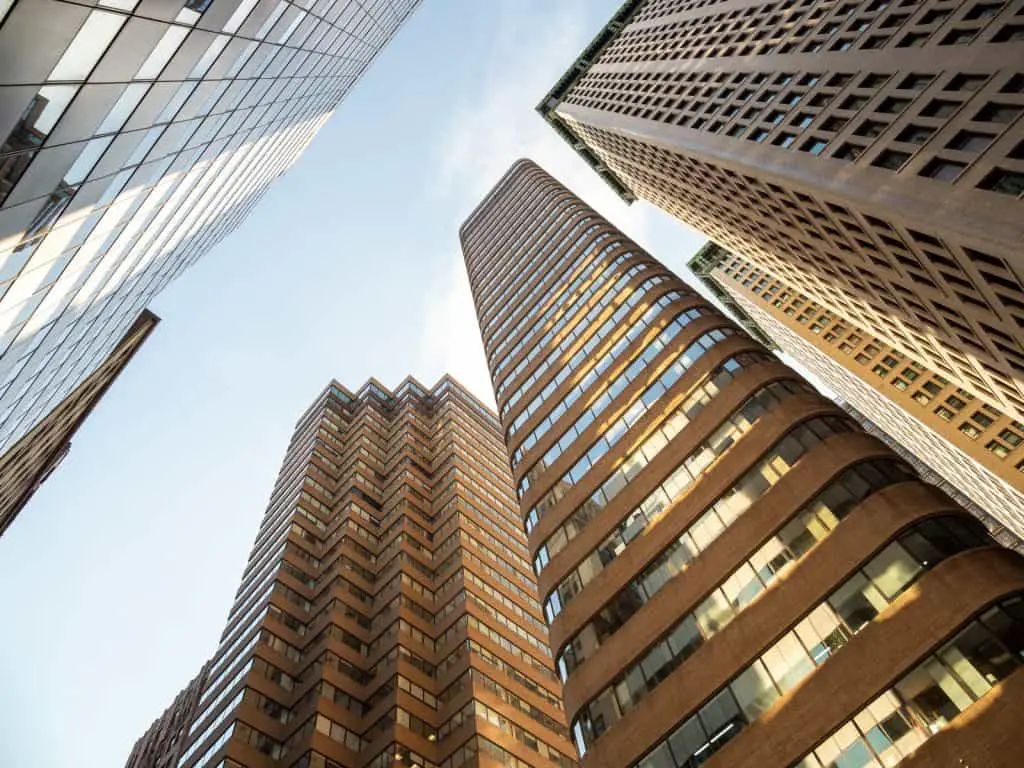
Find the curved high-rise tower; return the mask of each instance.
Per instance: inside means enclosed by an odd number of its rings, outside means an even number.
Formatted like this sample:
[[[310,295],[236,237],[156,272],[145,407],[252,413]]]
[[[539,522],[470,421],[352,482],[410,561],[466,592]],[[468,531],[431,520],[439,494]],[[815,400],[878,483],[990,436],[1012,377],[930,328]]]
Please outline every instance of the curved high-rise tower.
[[[586,768],[767,768],[900,765],[951,768],[1018,765],[1024,738],[1017,720],[1024,702],[1024,559],[996,545],[980,524],[943,493],[921,481],[909,466],[574,194],[530,161],[518,161],[461,227],[463,249],[515,482],[572,732]]]

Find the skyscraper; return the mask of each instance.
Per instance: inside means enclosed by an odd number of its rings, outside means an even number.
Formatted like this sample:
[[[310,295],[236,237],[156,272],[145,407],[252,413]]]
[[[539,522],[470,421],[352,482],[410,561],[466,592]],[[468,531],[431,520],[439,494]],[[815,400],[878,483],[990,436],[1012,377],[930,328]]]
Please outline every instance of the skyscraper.
[[[280,0],[99,0],[89,5],[59,0],[0,0],[0,289],[0,453],[21,437],[99,365],[154,295],[240,223],[275,179],[289,168],[416,5],[418,0],[318,0],[296,3]]]
[[[754,319],[729,291],[719,284],[713,273],[729,253],[713,242],[708,242],[690,259],[687,265],[694,274],[699,277],[704,286],[733,316],[750,336],[769,349],[777,349],[777,344]]]
[[[981,525],[944,494],[919,480],[911,468],[592,209],[532,162],[518,161],[474,211],[461,229],[463,249],[518,494],[572,732],[587,768],[694,766],[741,768],[817,768],[838,765],[1009,766],[1018,764],[1024,736],[1014,723],[1024,703],[1024,559],[994,544]]]
[[[495,415],[448,376],[429,391],[409,378],[393,393],[371,379],[355,394],[332,382],[299,420],[217,651],[210,663],[186,736],[173,745],[177,768],[339,768],[455,768],[462,765],[504,765],[513,768],[572,768],[575,756],[564,722],[544,624],[517,515]],[[141,762],[130,768],[149,768],[158,762]],[[160,752],[150,750],[147,760],[160,760]]]
[[[42,484],[70,452],[72,438],[121,373],[148,338],[159,322],[159,317],[144,309],[106,358],[91,373],[28,432],[10,447],[0,458],[0,534],[4,533]]]
[[[625,198],[645,198],[964,388],[1024,422],[1024,204],[1024,29],[1016,2],[864,0],[845,2],[753,2],[740,7],[722,0],[628,0],[537,107],[556,128]]]
[[[1018,536],[1024,538],[1024,425],[983,401],[844,318],[835,315],[789,285],[731,255],[709,276],[775,339],[783,351],[820,378],[825,385],[903,445]]]

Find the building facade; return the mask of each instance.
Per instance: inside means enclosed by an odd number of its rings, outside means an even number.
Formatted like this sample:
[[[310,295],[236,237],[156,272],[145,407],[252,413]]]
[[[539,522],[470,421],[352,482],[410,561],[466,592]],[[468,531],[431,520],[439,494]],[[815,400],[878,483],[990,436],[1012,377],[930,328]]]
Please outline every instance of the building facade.
[[[0,451],[6,450],[97,368],[155,294],[238,225],[277,177],[289,168],[419,0],[99,0],[87,4],[56,0],[0,0]]]
[[[542,101],[538,109],[626,198],[644,198],[672,214],[971,392],[1024,422],[1024,203],[1024,35],[1018,2],[851,0],[847,2],[803,2],[700,0],[629,0]]]
[[[863,414],[1018,536],[1024,538],[1024,424],[1014,419],[842,317],[838,317],[805,295],[738,258],[730,258],[714,274],[714,278],[778,343],[782,350],[822,380],[837,396]]]
[[[525,160],[516,162],[461,227],[462,245],[517,491],[571,729],[585,768],[661,768],[702,765],[718,768],[817,768],[838,765],[1016,766],[1024,735],[1011,725],[1024,705],[1024,558],[995,544],[981,525],[946,495],[921,481],[905,462],[537,165]]]
[[[462,765],[571,768],[576,758],[560,705],[561,686],[553,670],[546,628],[536,597],[536,582],[528,562],[495,415],[448,376],[429,391],[409,378],[393,393],[371,379],[355,394],[332,382],[298,422],[219,647],[212,658],[195,715],[179,748],[175,768],[392,768],[455,768]]]
[[[69,453],[74,435],[159,323],[159,318],[148,310],[144,310],[98,367],[25,435],[0,456],[0,536],[4,533],[37,490]]]
[[[181,691],[172,703],[135,744],[126,764],[126,768],[175,768],[189,727],[195,718],[210,667],[208,662],[201,669],[194,679]]]
[[[689,261],[687,266],[701,281],[705,287],[731,314],[750,336],[767,348],[773,350],[777,348],[777,344],[757,323],[746,311],[744,307],[718,281],[713,272],[732,256],[724,249],[709,240]]]

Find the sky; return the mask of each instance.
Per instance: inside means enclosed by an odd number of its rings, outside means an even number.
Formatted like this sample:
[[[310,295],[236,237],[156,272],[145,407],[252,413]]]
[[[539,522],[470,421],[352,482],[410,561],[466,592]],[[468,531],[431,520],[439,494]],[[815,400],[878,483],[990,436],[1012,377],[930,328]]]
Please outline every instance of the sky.
[[[461,222],[512,163],[524,155],[537,161],[656,256],[679,272],[705,238],[645,203],[626,206],[533,111],[536,104],[621,3],[617,0],[425,0],[297,163],[265,196],[244,224],[162,293],[150,308],[164,320],[78,433],[69,456],[0,540],[0,766],[15,768],[109,768],[123,765],[135,741],[214,651],[295,422],[332,377],[354,390],[371,375],[393,388],[410,372],[428,386],[448,371],[488,403],[494,403],[456,233]]]

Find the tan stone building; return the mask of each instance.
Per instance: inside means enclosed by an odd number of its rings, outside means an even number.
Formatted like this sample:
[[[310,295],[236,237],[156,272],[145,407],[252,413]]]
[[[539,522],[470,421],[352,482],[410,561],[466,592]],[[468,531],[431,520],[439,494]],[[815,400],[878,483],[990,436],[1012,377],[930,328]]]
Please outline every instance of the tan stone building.
[[[645,198],[965,389],[1024,422],[1024,128],[1024,30],[1019,2],[924,0],[864,0],[782,3],[772,0],[629,0],[541,102],[539,110],[626,198]]]
[[[462,765],[571,768],[576,757],[564,723],[557,678],[516,511],[498,425],[493,413],[447,376],[431,390],[408,378],[393,393],[372,379],[354,393],[333,382],[299,420],[219,646],[212,659],[197,707],[177,752],[176,768],[455,768]]]
[[[1024,559],[997,544],[954,500],[919,479],[911,467],[555,179],[525,159],[515,164],[462,225],[462,245],[519,500],[571,728],[585,768],[667,768],[702,765],[712,768],[820,768],[837,764],[1007,768],[1018,765],[1024,737],[1017,721],[1024,703]]]
[[[821,379],[840,399],[851,404],[1017,536],[1024,537],[1024,423],[1014,419],[845,318],[840,317],[777,278],[735,256],[722,251],[718,265],[704,279],[715,284],[778,343],[780,349]]]
[[[159,322],[159,317],[144,309],[125,334],[96,369],[25,435],[0,457],[0,535],[6,530],[42,484],[70,452],[72,438],[124,368],[128,364]]]

